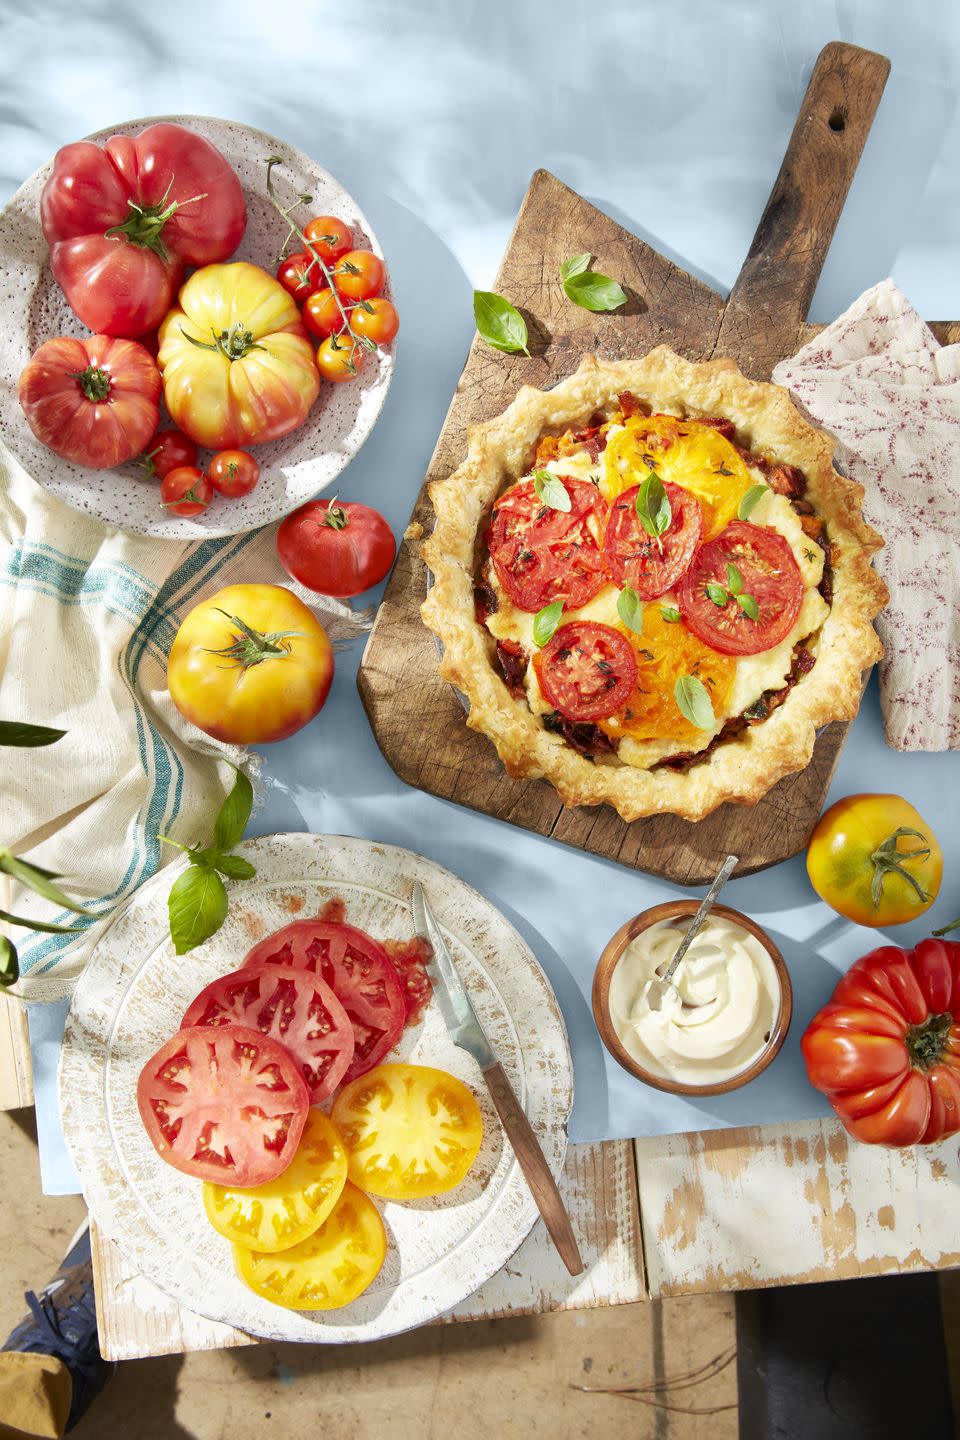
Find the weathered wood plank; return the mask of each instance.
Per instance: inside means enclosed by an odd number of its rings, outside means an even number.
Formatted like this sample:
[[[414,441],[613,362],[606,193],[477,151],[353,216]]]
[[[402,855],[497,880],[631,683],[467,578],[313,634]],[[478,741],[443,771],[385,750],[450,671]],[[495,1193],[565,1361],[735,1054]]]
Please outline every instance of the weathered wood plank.
[[[34,1098],[26,1006],[12,996],[0,997],[0,1110],[10,1110],[32,1105]]]

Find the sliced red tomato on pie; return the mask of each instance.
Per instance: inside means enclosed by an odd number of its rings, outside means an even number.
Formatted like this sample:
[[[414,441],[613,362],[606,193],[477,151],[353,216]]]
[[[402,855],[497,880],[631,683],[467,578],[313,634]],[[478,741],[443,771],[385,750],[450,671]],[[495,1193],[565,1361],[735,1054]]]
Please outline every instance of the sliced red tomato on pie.
[[[533,661],[542,693],[561,715],[573,721],[594,722],[608,717],[624,706],[636,683],[637,669],[633,648],[625,637],[612,627],[597,622],[573,621],[559,628],[545,648],[535,654]]]
[[[318,920],[293,922],[257,944],[244,961],[244,968],[253,965],[286,966],[316,974],[330,987],[342,1005],[353,1028],[355,1044],[353,1057],[341,1081],[351,1080],[377,1065],[399,1040],[406,1022],[406,1005],[402,986],[396,969],[383,947],[364,931],[345,924]]]
[[[795,625],[803,603],[804,584],[797,562],[786,539],[773,529],[738,521],[727,526],[718,537],[700,549],[679,585],[679,607],[688,626],[699,639],[723,655],[752,655],[769,649],[784,639]]]
[[[601,562],[600,543],[608,506],[592,483],[569,477],[559,477],[571,503],[569,512],[552,508],[538,498],[532,479],[511,487],[496,503],[486,539],[495,570],[506,594],[518,608],[533,613],[560,599],[571,610],[584,605],[608,581]]]
[[[183,1027],[242,1025],[278,1040],[293,1055],[307,1085],[312,1105],[328,1098],[345,1077],[354,1055],[354,1029],[341,1001],[320,976],[303,971],[278,969],[275,965],[245,963],[244,968],[218,978],[199,993],[183,1017]]]
[[[281,1175],[294,1158],[309,1110],[309,1093],[295,1058],[277,1041],[245,1026],[181,1028],[142,1068],[137,1087],[138,1108],[148,1135],[160,1157],[184,1173],[220,1184],[248,1187],[266,1183]]]
[[[637,513],[636,502],[641,486],[636,485],[618,495],[611,504],[602,549],[602,559],[606,571],[619,586],[630,585],[641,600],[652,600],[672,589],[688,568],[702,537],[703,527],[701,508],[697,499],[679,486],[668,482],[663,486],[672,511],[670,525],[661,536],[654,538],[644,528]]]

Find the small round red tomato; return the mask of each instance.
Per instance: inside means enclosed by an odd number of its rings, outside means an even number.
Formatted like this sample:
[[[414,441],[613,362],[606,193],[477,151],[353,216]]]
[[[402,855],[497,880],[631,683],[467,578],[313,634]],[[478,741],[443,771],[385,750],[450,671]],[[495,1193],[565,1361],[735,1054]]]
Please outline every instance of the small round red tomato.
[[[353,243],[351,231],[342,220],[332,216],[326,215],[313,218],[305,228],[305,236],[326,264],[331,265],[350,250]]]
[[[345,325],[345,320],[336,296],[330,287],[312,292],[303,305],[302,318],[305,327],[310,334],[319,339],[323,339],[342,330]]]
[[[599,545],[608,507],[592,483],[571,477],[559,477],[571,503],[566,511],[549,507],[537,496],[534,480],[524,480],[507,491],[496,503],[486,539],[497,576],[514,605],[533,614],[546,605],[561,599],[570,610],[586,604],[606,582]]]
[[[161,488],[161,500],[165,508],[174,515],[189,517],[202,513],[210,504],[213,497],[213,490],[209,480],[197,466],[180,466],[170,471],[164,476]]]
[[[256,459],[245,451],[233,449],[217,452],[212,458],[207,473],[213,488],[223,495],[234,498],[249,494],[257,485],[260,474],[260,466]]]
[[[375,297],[358,303],[351,313],[351,327],[356,333],[365,337],[377,345],[389,344],[395,337],[399,328],[399,318],[395,307],[387,300],[381,297]]]
[[[544,649],[535,653],[533,661],[542,693],[561,715],[576,722],[593,722],[609,717],[624,705],[634,689],[637,677],[637,666],[632,646],[620,632],[602,623],[586,621],[575,621],[560,627]]]
[[[352,300],[369,299],[380,294],[385,283],[385,272],[383,262],[369,250],[351,250],[339,259],[334,270],[334,283],[340,295]]]
[[[679,607],[690,630],[704,643],[724,655],[753,655],[772,648],[787,636],[795,624],[803,602],[804,586],[799,568],[788,541],[772,529],[737,520],[699,550],[683,578],[679,590]]]
[[[621,493],[612,502],[603,544],[603,564],[618,586],[630,585],[642,601],[653,600],[669,591],[688,569],[702,537],[703,525],[701,509],[698,500],[678,486],[668,482],[663,486],[672,516],[669,525],[662,535],[654,539],[644,528],[638,515],[636,504],[641,487],[635,486]]]
[[[364,357],[364,348],[357,342],[353,342],[349,338],[332,335],[323,340],[316,353],[316,363],[322,377],[333,383],[343,383],[355,379],[363,363]]]
[[[280,262],[276,274],[277,279],[286,291],[299,303],[303,303],[310,294],[319,287],[325,284],[325,279],[319,265],[311,255],[304,251],[293,253]]]
[[[277,550],[281,563],[291,576],[309,589],[338,598],[346,598],[356,595],[381,581],[389,570],[396,552],[395,540],[387,522],[376,510],[361,503],[315,500],[300,506],[281,523],[277,536]]]
[[[148,475],[162,480],[171,470],[181,467],[196,467],[198,454],[197,445],[179,429],[167,429],[156,433],[142,458],[142,466]]]

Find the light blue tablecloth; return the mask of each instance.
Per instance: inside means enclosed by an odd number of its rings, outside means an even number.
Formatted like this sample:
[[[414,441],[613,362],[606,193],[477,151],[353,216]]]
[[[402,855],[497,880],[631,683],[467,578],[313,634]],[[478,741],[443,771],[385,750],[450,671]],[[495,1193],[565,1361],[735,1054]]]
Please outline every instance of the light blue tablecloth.
[[[679,263],[725,292],[736,277],[783,154],[814,59],[824,43],[838,37],[888,54],[893,62],[891,78],[814,298],[811,319],[829,321],[868,286],[889,273],[928,318],[960,317],[960,202],[957,185],[960,12],[944,2],[911,13],[891,0],[855,3],[610,3],[601,11],[566,0],[475,5],[356,0],[347,12],[328,5],[270,6],[170,1],[165,6],[36,4],[22,14],[2,3],[1,199],[62,143],[121,119],[158,113],[210,113],[254,124],[300,145],[340,178],[367,211],[388,256],[402,318],[397,376],[376,432],[349,471],[340,493],[375,504],[402,531],[442,422],[472,334],[471,289],[490,285],[531,172],[543,164]],[[806,1020],[831,989],[836,973],[881,938],[841,921],[812,895],[801,858],[729,886],[728,902],[757,916],[785,950],[796,992],[794,1031],[774,1068],[745,1091],[697,1105],[646,1090],[605,1057],[590,1018],[589,989],[598,950],[626,916],[677,893],[672,886],[407,789],[388,769],[364,720],[354,682],[360,646],[341,658],[328,707],[301,735],[267,752],[272,788],[252,830],[300,829],[354,834],[411,847],[461,874],[498,904],[530,943],[554,983],[571,1033],[578,1090],[570,1137],[588,1139],[812,1116],[826,1109],[804,1080],[797,1044]],[[960,910],[955,871],[960,845],[957,756],[897,756],[883,746],[875,687],[871,687],[841,761],[830,796],[883,788],[908,796],[944,841],[948,877],[931,921],[942,923]],[[57,1123],[54,1078],[63,1013],[60,1007],[31,1015],[44,1188],[54,1194],[77,1188]],[[923,921],[896,931],[897,941],[919,939],[929,926]]]

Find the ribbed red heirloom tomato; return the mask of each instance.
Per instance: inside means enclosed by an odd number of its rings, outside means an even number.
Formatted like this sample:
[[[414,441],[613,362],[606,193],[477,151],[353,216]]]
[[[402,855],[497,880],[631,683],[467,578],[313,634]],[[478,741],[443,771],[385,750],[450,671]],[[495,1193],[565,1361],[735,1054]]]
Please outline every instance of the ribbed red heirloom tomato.
[[[19,380],[18,397],[31,430],[40,442],[64,458],[82,466],[99,469],[116,467],[141,452],[155,431],[159,415],[161,381],[158,367],[144,347],[134,341],[96,335],[84,338],[62,337],[44,342],[24,368]]]
[[[960,1130],[960,943],[929,938],[911,950],[883,945],[857,961],[836,986],[831,1001],[816,1014],[800,1042],[810,1082],[825,1094],[848,1131],[859,1140],[893,1146],[936,1142]]]
[[[396,551],[395,541],[387,521],[374,509],[360,503],[317,500],[306,503],[290,514],[280,525],[277,536],[277,550],[281,563],[291,576],[309,589],[338,598],[347,598],[358,594],[381,581],[391,567]]]

